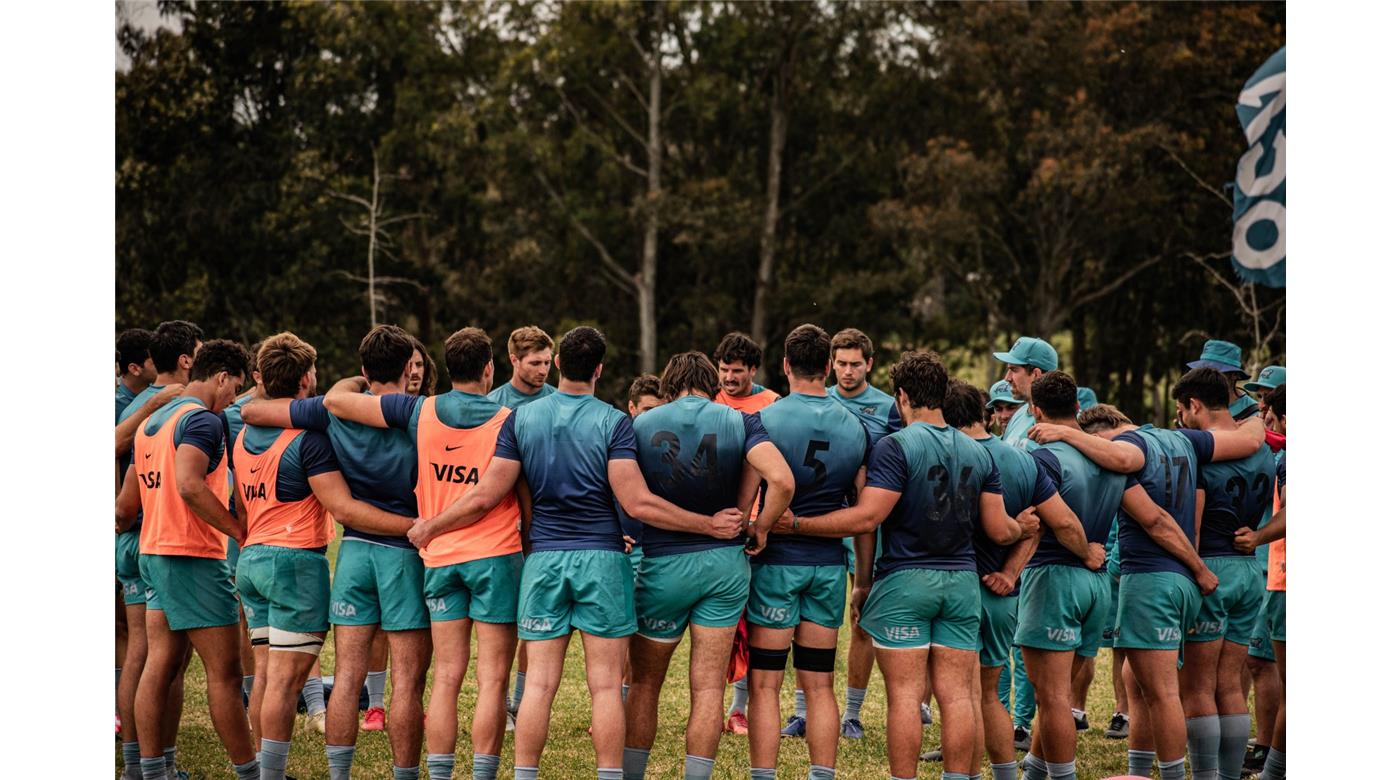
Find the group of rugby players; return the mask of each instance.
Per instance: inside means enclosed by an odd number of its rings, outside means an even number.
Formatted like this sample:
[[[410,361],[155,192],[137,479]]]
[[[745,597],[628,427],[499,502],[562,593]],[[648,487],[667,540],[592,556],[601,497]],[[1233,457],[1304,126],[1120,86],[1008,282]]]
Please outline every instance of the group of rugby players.
[[[174,778],[185,665],[197,651],[205,669],[210,717],[239,778],[285,778],[299,697],[324,740],[330,778],[350,778],[358,730],[383,725],[384,649],[392,660],[393,692],[387,723],[395,778],[417,778],[425,737],[429,778],[453,777],[461,690],[476,637],[475,705],[470,726],[473,778],[496,778],[506,728],[515,728],[514,777],[536,779],[572,631],[582,634],[598,779],[644,778],[671,654],[690,630],[685,778],[710,778],[722,732],[747,733],[752,780],[776,779],[779,736],[806,737],[812,780],[835,778],[839,739],[864,737],[860,713],[874,662],[885,680],[890,778],[914,778],[920,758],[942,760],[945,778],[981,777],[984,753],[996,778],[1075,778],[1076,731],[1088,729],[1085,699],[1099,647],[1112,647],[1116,711],[1105,734],[1127,738],[1130,775],[1184,778],[1188,753],[1194,778],[1239,778],[1249,762],[1267,778],[1284,777],[1284,369],[1272,365],[1242,391],[1239,347],[1215,340],[1173,387],[1176,427],[1138,426],[1062,372],[1053,346],[1030,337],[995,355],[1008,369],[989,395],[950,376],[936,353],[907,351],[889,370],[891,396],[869,384],[874,348],[865,333],[800,325],[783,342],[787,397],[755,384],[761,349],[743,334],[729,333],[710,357],[696,350],[672,356],[661,375],[633,381],[626,414],[593,396],[607,347],[599,330],[577,326],[556,344],[538,327],[519,328],[508,339],[512,377],[496,387],[491,338],[470,326],[446,338],[444,360],[452,391],[434,396],[436,365],[427,348],[397,326],[375,326],[359,345],[362,372],[317,395],[316,349],[288,331],[248,349],[177,320],[117,337],[118,728],[127,778]],[[852,622],[845,711],[839,715],[833,683],[838,633],[848,606]],[[334,685],[324,701],[318,658],[329,626],[335,626]],[[781,726],[779,697],[790,655],[799,710]],[[941,749],[919,755],[933,700],[941,716]],[[369,715],[359,723],[361,689],[379,675]],[[1253,683],[1259,722],[1253,753],[1247,692]],[[325,552],[343,525],[333,582]],[[435,673],[425,718],[423,699],[429,662]],[[727,717],[723,704],[728,680],[736,689]],[[520,642],[513,696],[506,689]]]

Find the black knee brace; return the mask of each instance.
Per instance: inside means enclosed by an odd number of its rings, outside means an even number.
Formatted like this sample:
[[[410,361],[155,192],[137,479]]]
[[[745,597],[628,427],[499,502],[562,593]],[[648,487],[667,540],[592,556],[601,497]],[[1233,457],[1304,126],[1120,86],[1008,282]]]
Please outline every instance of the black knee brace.
[[[749,644],[749,668],[757,670],[772,671],[785,672],[789,648],[777,649],[771,649],[759,648]]]
[[[793,643],[793,663],[794,669],[799,670],[823,673],[830,673],[834,671],[836,648],[813,648]]]

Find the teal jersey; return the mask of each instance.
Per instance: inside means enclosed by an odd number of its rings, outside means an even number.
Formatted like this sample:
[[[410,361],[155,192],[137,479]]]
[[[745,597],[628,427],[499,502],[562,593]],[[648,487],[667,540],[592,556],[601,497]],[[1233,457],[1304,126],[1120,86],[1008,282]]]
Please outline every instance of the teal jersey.
[[[1030,411],[1030,403],[1024,403],[1016,409],[1008,421],[1001,440],[1010,446],[1019,449],[1028,449],[1028,443],[1034,444],[1027,437],[1028,432],[1036,423],[1034,418]]]
[[[1274,478],[1277,466],[1272,452],[1266,443],[1245,459],[1204,464],[1201,468],[1201,485],[1205,491],[1206,504],[1203,513],[1198,549],[1201,557],[1248,555],[1237,552],[1233,546],[1235,530],[1242,527],[1255,528],[1271,509],[1274,489]]]
[[[367,426],[333,417],[325,408],[323,396],[292,401],[290,412],[292,427],[324,432],[328,435],[341,471],[353,497],[391,513],[406,517],[416,517],[418,513],[416,493],[417,467],[416,445],[405,431]],[[408,537],[365,533],[347,526],[343,537],[412,550]]]
[[[532,403],[513,411],[500,430],[494,457],[518,461],[532,496],[532,518],[529,531],[532,553],[562,550],[599,550],[623,552],[622,530],[607,469],[611,460],[637,460],[637,443],[630,417],[594,396],[557,392],[538,403]]]
[[[1072,446],[1062,441],[1043,446],[1032,445],[1032,457],[1079,520],[1089,543],[1106,544],[1128,480],[1127,476],[1102,469]],[[1078,566],[1084,564],[1080,558],[1060,544],[1048,529],[1043,533],[1040,543],[1027,568],[1051,564]]]
[[[1013,448],[997,438],[990,436],[973,440],[986,448],[998,470],[1005,509],[1008,515],[1014,517],[1027,508],[1050,499],[1055,492],[1046,475],[1041,474],[1034,458],[1028,452]],[[993,542],[979,524],[976,528],[973,540],[979,576],[1001,571],[1010,548]]]
[[[1196,489],[1201,465],[1212,461],[1215,439],[1208,433],[1188,429],[1172,430],[1143,426],[1119,435],[1114,441],[1127,441],[1138,447],[1144,454],[1144,465],[1129,481],[1128,486],[1141,485],[1155,503],[1170,515],[1193,545],[1196,539],[1195,524]],[[1124,516],[1118,530],[1122,574],[1173,572],[1191,577],[1186,565],[1157,544],[1133,518]]]
[[[132,392],[123,382],[117,382],[115,397],[116,402],[115,411],[115,425],[120,423],[123,418],[122,415],[126,408],[137,395],[137,393]]]
[[[1121,559],[1119,555],[1118,540],[1118,532],[1119,520],[1115,517],[1111,525],[1108,539],[1105,544],[1106,554],[1106,564],[1109,574],[1116,579],[1121,575]]]
[[[1259,413],[1259,406],[1249,394],[1245,394],[1231,402],[1228,408],[1231,415],[1236,421],[1242,421]]]
[[[760,412],[759,417],[771,440],[783,455],[794,476],[796,488],[790,507],[795,516],[816,516],[826,514],[846,506],[858,472],[866,462],[869,452],[869,434],[860,420],[843,405],[826,395],[817,396],[794,393],[775,401]],[[824,538],[793,535],[771,535],[765,548],[754,563],[792,565],[845,565],[845,551],[841,538]]]
[[[757,416],[744,414],[731,408],[697,396],[684,396],[639,415],[633,422],[638,448],[638,464],[652,492],[686,510],[708,516],[736,505],[740,479],[748,451],[769,438]],[[747,535],[741,532],[732,539],[720,540],[706,535],[643,525],[641,541],[646,558],[701,551],[724,546],[743,546]]]
[[[867,486],[901,493],[896,505],[881,524],[881,554],[874,570],[877,580],[901,570],[914,568],[975,571],[977,566],[973,538],[981,524],[980,503],[982,493],[1002,494],[998,470],[988,449],[953,428],[918,422],[883,439],[875,448],[868,471]]]
[[[518,391],[510,381],[496,388],[486,395],[486,399],[498,405],[513,410],[543,399],[556,392],[556,388],[546,383],[538,392],[528,395]]]
[[[870,437],[872,446],[885,436],[902,428],[903,424],[895,399],[867,382],[865,389],[854,397],[847,398],[841,394],[838,386],[830,386],[826,393],[851,411],[865,426]]]

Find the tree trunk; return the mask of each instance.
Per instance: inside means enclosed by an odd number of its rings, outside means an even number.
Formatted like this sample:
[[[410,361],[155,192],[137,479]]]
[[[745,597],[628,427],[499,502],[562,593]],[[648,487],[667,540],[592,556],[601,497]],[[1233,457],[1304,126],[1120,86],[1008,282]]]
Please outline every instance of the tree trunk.
[[[775,261],[778,223],[780,215],[780,195],[782,171],[782,160],[788,128],[787,82],[790,60],[784,61],[776,71],[770,111],[770,143],[767,172],[765,215],[761,233],[758,275],[755,288],[751,326],[751,337],[762,347],[767,343],[767,302]],[[761,365],[758,379],[764,380],[764,372]]]
[[[368,287],[368,295],[371,318],[371,329],[377,327],[376,280],[375,267],[376,240],[378,228],[377,219],[380,210],[379,201],[380,173],[376,149],[372,149],[373,169],[372,191],[368,213]]]
[[[639,333],[639,372],[644,373],[655,373],[657,362],[656,288],[662,156],[661,121],[661,96],[662,78],[660,54],[664,6],[658,2],[653,8],[654,27],[651,44],[648,113],[646,220],[642,259],[638,285]]]

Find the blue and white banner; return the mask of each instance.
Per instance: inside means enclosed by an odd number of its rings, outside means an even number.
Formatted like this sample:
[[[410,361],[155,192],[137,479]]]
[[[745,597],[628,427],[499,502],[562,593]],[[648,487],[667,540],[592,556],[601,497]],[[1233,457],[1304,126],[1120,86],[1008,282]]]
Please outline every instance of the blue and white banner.
[[[1285,46],[1271,56],[1250,78],[1238,98],[1236,110],[1250,147],[1240,160],[1233,189],[1234,224],[1232,261],[1237,272],[1245,282],[1258,283],[1277,288],[1285,286],[1286,268],[1285,240],[1286,236],[1285,181],[1286,140],[1285,135]]]

